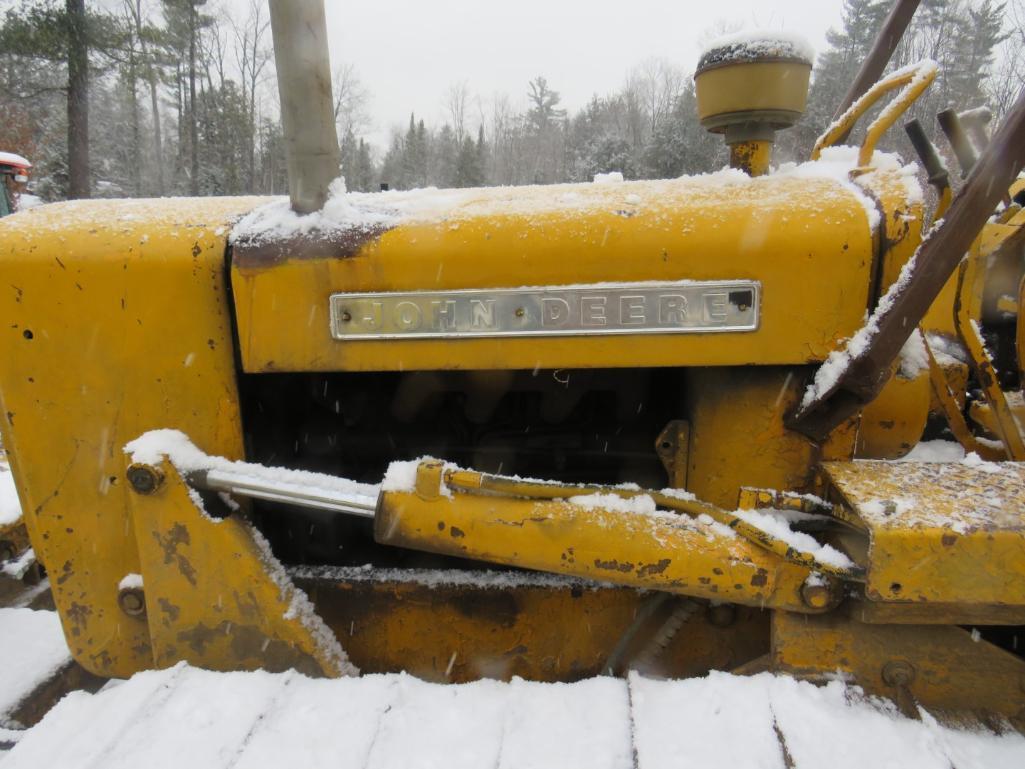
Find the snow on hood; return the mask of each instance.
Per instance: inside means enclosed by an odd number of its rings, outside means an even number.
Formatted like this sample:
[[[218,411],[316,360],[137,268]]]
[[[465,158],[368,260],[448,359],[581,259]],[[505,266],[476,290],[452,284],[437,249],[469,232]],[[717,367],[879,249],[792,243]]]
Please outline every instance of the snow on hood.
[[[733,191],[748,192],[763,203],[780,194],[796,194],[780,182],[809,180],[832,183],[813,193],[821,200],[831,192],[848,193],[861,204],[873,232],[881,223],[875,203],[863,189],[848,178],[857,163],[857,148],[835,147],[824,150],[820,159],[799,164],[784,164],[769,175],[753,178],[738,169],[725,168],[716,172],[665,180],[622,181],[619,174],[598,175],[592,183],[453,189],[432,188],[368,193],[347,192],[343,177],[333,182],[329,199],[322,210],[302,217],[290,209],[288,197],[278,197],[251,211],[238,222],[231,233],[231,243],[252,245],[299,238],[324,237],[353,230],[374,231],[405,224],[435,224],[458,228],[460,221],[495,216],[517,216],[528,220],[545,215],[581,216],[600,211],[669,211],[683,201],[694,201],[700,196],[716,198],[708,201],[711,207]],[[916,165],[904,165],[898,156],[877,151],[871,164],[881,170],[896,172],[905,183],[908,199],[921,200],[922,192],[915,177]]]

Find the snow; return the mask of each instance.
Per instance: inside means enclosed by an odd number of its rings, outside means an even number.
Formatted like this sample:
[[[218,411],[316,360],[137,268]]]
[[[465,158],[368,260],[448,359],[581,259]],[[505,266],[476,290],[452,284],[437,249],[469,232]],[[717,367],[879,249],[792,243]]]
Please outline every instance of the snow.
[[[252,244],[353,232],[370,233],[401,225],[429,225],[456,228],[466,221],[518,217],[527,229],[538,224],[541,216],[575,218],[599,211],[621,212],[642,207],[652,221],[679,211],[680,205],[703,206],[702,214],[728,203],[739,206],[742,195],[767,208],[800,201],[830,213],[853,197],[864,209],[871,231],[878,227],[879,216],[871,197],[848,177],[857,164],[857,151],[850,148],[830,148],[819,161],[796,165],[789,163],[770,175],[752,178],[736,168],[670,180],[623,181],[621,173],[599,174],[592,183],[436,190],[436,188],[368,193],[345,192],[343,183],[337,183],[324,210],[302,217],[291,211],[287,197],[275,198],[245,215],[232,230],[230,242]],[[879,152],[874,160],[890,169],[898,162]],[[908,175],[909,184],[918,184]]]
[[[500,571],[494,570],[382,568],[368,564],[363,566],[305,566],[293,567],[289,573],[294,580],[307,578],[332,581],[377,583],[388,582],[414,584],[431,589],[439,587],[471,587],[483,590],[501,590],[528,587],[539,587],[555,589],[565,589],[579,587],[592,590],[612,586],[608,583],[540,572],[517,570]]]
[[[123,447],[133,463],[159,465],[165,456],[181,473],[216,470],[256,479],[278,483],[287,486],[300,487],[314,491],[320,489],[375,499],[380,487],[325,474],[271,467],[207,455],[191,443],[188,437],[178,430],[161,429],[147,432]]]
[[[10,165],[19,166],[27,168],[31,168],[32,164],[24,157],[14,153],[0,151],[0,165]]]
[[[0,526],[6,526],[16,524],[21,518],[21,508],[18,495],[13,476],[7,466],[0,464]]]
[[[921,332],[916,329],[904,344],[899,354],[899,374],[906,379],[915,379],[929,368],[928,355]]]
[[[750,29],[718,37],[707,43],[702,51],[697,69],[728,62],[741,62],[761,58],[783,58],[796,59],[806,62],[809,66],[813,63],[815,55],[814,49],[804,37],[796,33],[787,31]]]
[[[34,195],[27,193],[22,193],[18,196],[17,211],[23,211],[38,207],[44,204],[42,199]]]
[[[651,680],[632,673],[628,680],[605,677],[564,684],[485,680],[461,685],[430,684],[404,674],[371,675],[353,679],[312,680],[295,673],[216,673],[178,665],[168,670],[140,673],[121,685],[93,694],[77,692],[63,699],[37,726],[26,732],[4,760],[4,769],[162,767],[198,769],[279,769],[283,766],[388,769],[457,769],[486,766],[502,769],[620,769],[721,768],[785,769],[784,748],[796,769],[861,769],[875,767],[981,769],[1025,764],[1025,738],[1015,732],[997,734],[942,726],[925,710],[918,721],[901,716],[891,703],[865,696],[858,688],[836,680],[820,686],[766,673],[744,678],[714,671],[706,677],[677,681]]]
[[[50,611],[39,611],[23,608],[0,608],[0,716],[0,726],[13,726],[9,722],[10,713],[28,695],[71,660],[57,613]]]
[[[844,569],[854,568],[854,562],[844,554],[829,545],[820,544],[815,538],[802,532],[796,532],[791,528],[786,516],[771,510],[738,510],[731,513],[736,517],[774,537],[784,542],[795,550],[811,556],[821,563]]]
[[[135,573],[131,573],[124,576],[120,581],[118,587],[118,591],[133,589],[144,589],[143,578],[140,574]]]
[[[618,495],[609,493],[596,493],[588,495],[571,496],[568,501],[573,504],[589,509],[601,509],[613,512],[628,514],[653,515],[656,511],[656,504],[652,497],[646,494],[641,494],[630,497],[622,497]]]
[[[4,562],[0,562],[0,575],[17,580],[21,580],[29,570],[32,565],[36,563],[35,553],[33,548],[27,548],[24,552],[20,553],[15,559]]]
[[[965,456],[965,449],[958,443],[953,441],[937,440],[919,442],[907,455],[896,461],[903,462],[960,462]]]
[[[276,240],[282,237],[311,236],[319,237],[354,229],[370,229],[374,227],[388,227],[395,223],[396,217],[385,210],[377,210],[357,206],[354,202],[356,198],[347,194],[344,177],[339,177],[330,185],[328,198],[323,209],[308,215],[300,215],[291,210],[289,199],[277,199],[258,208],[243,218],[235,227],[231,236],[231,242],[257,243]]]
[[[964,465],[976,469],[988,474],[1001,474],[1005,471],[1005,467],[999,463],[987,461],[980,458],[978,454],[974,452],[970,452],[960,461]]]
[[[416,475],[420,460],[412,461],[394,461],[389,464],[380,488],[384,492],[396,492],[409,493],[415,490]]]

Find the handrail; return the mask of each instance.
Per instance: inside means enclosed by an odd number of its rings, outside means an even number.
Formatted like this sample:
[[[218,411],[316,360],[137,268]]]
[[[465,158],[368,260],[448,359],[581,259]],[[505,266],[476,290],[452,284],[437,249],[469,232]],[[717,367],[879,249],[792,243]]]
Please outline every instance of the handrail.
[[[937,64],[931,60],[925,60],[901,69],[879,81],[855,102],[839,119],[835,121],[817,141],[811,153],[811,160],[818,160],[823,150],[848,135],[862,115],[878,102],[882,96],[898,88],[903,88],[888,106],[869,126],[859,152],[858,165],[863,168],[869,164],[879,139],[931,84],[937,75]]]

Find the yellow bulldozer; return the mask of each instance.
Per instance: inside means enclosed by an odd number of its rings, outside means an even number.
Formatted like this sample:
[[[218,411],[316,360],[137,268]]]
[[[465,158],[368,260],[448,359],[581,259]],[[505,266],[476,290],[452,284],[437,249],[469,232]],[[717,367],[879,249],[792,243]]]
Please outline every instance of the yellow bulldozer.
[[[633,670],[664,677],[773,670],[816,681],[839,675],[904,707],[986,712],[1022,724],[1025,719],[1025,457],[1023,265],[1025,102],[1021,98],[983,148],[970,143],[955,112],[943,119],[968,176],[958,194],[920,126],[908,128],[938,201],[930,206],[913,167],[874,147],[936,77],[926,61],[881,77],[901,15],[895,11],[849,100],[806,163],[770,169],[774,132],[793,124],[804,108],[812,62],[784,37],[736,38],[706,52],[695,75],[701,120],[730,144],[732,169],[666,181],[347,195],[330,184],[338,169],[322,2],[271,2],[292,199],[71,201],[6,217],[0,225],[1,428],[35,552],[47,569],[69,647],[78,663],[98,675],[121,677],[182,661],[213,670],[288,669],[325,676],[404,670],[429,681],[524,678],[558,682]],[[967,456],[929,462],[896,462],[939,424],[951,430]],[[860,122],[869,122],[857,147],[842,144]]]

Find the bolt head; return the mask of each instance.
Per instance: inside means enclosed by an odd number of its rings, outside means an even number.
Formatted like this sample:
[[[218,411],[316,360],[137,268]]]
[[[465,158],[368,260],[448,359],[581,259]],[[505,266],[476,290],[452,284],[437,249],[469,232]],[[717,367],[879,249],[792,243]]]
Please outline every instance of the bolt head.
[[[910,663],[904,660],[891,660],[884,665],[881,672],[881,677],[885,684],[895,687],[908,686],[914,681],[916,673],[914,666]]]
[[[118,604],[125,613],[131,616],[138,616],[143,614],[146,610],[145,603],[145,598],[143,590],[139,588],[127,588],[119,591],[118,598]]]
[[[127,479],[130,485],[135,492],[139,494],[146,495],[152,494],[159,488],[163,481],[163,473],[157,468],[143,464],[133,464],[128,469],[126,473]]]
[[[812,609],[821,610],[829,608],[835,602],[833,585],[828,581],[820,578],[814,579],[809,578],[802,586],[800,592],[801,598],[804,604]]]

